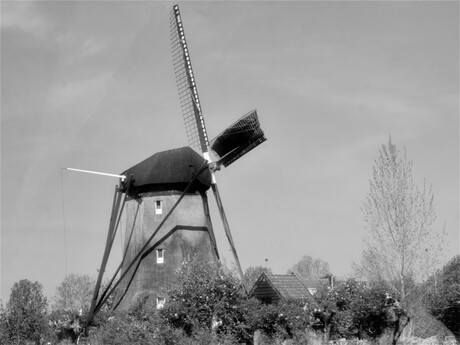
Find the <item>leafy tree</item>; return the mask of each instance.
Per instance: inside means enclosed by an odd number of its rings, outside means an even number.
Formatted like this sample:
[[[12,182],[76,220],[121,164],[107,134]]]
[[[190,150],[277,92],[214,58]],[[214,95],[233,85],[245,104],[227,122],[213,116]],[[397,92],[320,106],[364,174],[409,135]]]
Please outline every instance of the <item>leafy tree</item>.
[[[161,311],[162,316],[175,327],[182,329],[189,335],[193,335],[201,329],[212,329],[219,334],[233,334],[239,339],[244,340],[251,336],[246,321],[245,313],[249,310],[245,304],[247,299],[241,290],[241,285],[235,277],[225,270],[196,256],[189,262],[183,264],[176,274],[175,284],[169,292],[165,307]]]
[[[365,241],[365,246],[360,264],[355,266],[356,272],[372,281],[384,281],[399,297],[402,302],[410,292],[410,284],[421,280],[428,268],[436,266],[441,250],[441,238],[431,229],[436,217],[433,204],[434,197],[431,188],[427,188],[424,182],[421,189],[414,183],[412,175],[412,162],[407,159],[405,151],[401,153],[392,142],[390,138],[387,146],[383,145],[373,168],[373,175],[370,181],[370,189],[363,207],[365,225],[368,235]]]
[[[255,283],[262,273],[271,274],[273,274],[272,273],[271,269],[266,267],[260,266],[250,266],[252,267],[248,267],[244,273],[243,279],[243,283],[246,288],[247,291],[249,292]]]
[[[41,337],[47,332],[46,315],[48,305],[46,297],[43,296],[41,284],[25,279],[15,283],[11,291],[10,298],[6,307],[7,336],[12,343],[17,343],[21,344],[25,341],[32,341],[39,345]]]
[[[64,280],[61,283],[56,290],[56,294],[54,298],[54,302],[53,309],[77,313],[81,310],[85,312],[89,310],[94,289],[95,283],[94,279],[88,275],[70,274],[65,276]]]
[[[311,325],[312,321],[310,308],[305,307],[309,301],[287,299],[289,300],[280,300],[277,304],[262,304],[258,305],[256,314],[251,317],[252,328],[261,330],[270,339],[281,341],[298,337],[302,333]]]
[[[3,306],[0,299],[0,344],[6,344],[9,340],[8,324],[6,311]]]
[[[75,342],[88,329],[89,325],[86,321],[95,287],[95,280],[88,275],[72,274],[68,274],[57,288],[54,300],[53,309],[49,316],[50,329],[53,331],[58,340],[68,339]],[[101,319],[108,317],[109,310],[111,310],[116,292],[115,290],[109,297],[101,309],[96,317],[92,319],[91,325],[100,323]],[[108,284],[108,280],[100,287],[99,298]]]
[[[460,340],[460,255],[457,255],[448,262],[443,268],[439,275],[440,277],[439,282],[436,282],[435,289],[429,294],[429,306],[431,314],[444,323],[447,328]]]
[[[379,337],[387,327],[393,324],[404,311],[398,306],[398,302],[387,293],[383,285],[371,285],[351,279],[346,280],[348,281],[338,282],[333,290],[324,287],[315,294],[315,298],[320,306],[313,314],[318,320],[317,326],[320,326],[328,338],[345,338],[374,339]]]
[[[305,255],[294,265],[288,270],[288,274],[293,273],[300,277],[304,279],[315,279],[324,278],[325,276],[330,274],[329,264],[321,259],[316,259],[310,256]]]

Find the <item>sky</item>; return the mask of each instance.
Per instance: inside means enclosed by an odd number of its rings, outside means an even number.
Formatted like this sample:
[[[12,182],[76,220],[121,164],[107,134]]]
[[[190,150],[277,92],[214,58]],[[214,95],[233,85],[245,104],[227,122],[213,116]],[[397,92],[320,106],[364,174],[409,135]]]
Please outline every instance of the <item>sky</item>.
[[[331,2],[296,1],[179,2],[208,134],[212,138],[251,109],[256,108],[268,140],[216,176],[243,270],[250,266],[269,266],[274,273],[284,273],[305,254],[327,261],[334,275],[350,276],[352,263],[360,260],[364,237],[362,208],[379,150],[389,139],[413,161],[414,183],[432,185],[437,216],[434,230],[447,229],[445,258],[459,254],[459,3],[455,1]],[[169,17],[173,2],[84,1],[78,2],[36,1],[1,1],[1,299],[6,303],[13,283],[25,278],[42,283],[45,295],[52,297],[66,273],[88,274],[96,278],[104,247],[116,179],[61,170],[70,167],[117,174],[157,152],[187,145],[174,76],[169,37]],[[211,201],[214,225],[220,251],[231,266],[232,259],[215,207]],[[107,271],[112,273],[121,256],[121,240],[117,238]]]

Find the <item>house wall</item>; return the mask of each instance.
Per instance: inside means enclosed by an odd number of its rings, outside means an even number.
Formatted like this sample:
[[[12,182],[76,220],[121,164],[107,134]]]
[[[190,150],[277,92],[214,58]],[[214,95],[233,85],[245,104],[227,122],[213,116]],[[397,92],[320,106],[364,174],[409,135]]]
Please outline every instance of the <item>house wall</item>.
[[[149,293],[153,298],[166,297],[174,272],[180,267],[181,263],[195,255],[199,255],[212,262],[218,261],[214,247],[215,241],[211,224],[208,218],[207,196],[197,193],[185,195],[182,200],[153,239],[141,260],[129,270],[129,272],[120,284],[117,292],[116,301],[120,301],[117,310],[126,310],[135,303],[138,298]],[[128,245],[129,237],[133,228],[132,240],[129,244],[125,263],[122,268],[121,274],[126,271],[127,267],[166,216],[180,196],[180,192],[170,191],[168,192],[152,192],[145,194],[140,198],[128,200],[125,206],[126,218],[124,247]],[[164,263],[157,263],[157,249],[162,249],[164,253]],[[161,201],[161,214],[156,213],[156,204],[157,200]]]

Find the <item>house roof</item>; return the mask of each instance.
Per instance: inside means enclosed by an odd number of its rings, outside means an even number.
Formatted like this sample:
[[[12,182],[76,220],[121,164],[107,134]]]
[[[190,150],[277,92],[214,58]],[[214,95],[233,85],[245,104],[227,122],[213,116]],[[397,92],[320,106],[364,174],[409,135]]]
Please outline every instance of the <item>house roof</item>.
[[[281,298],[288,299],[306,299],[313,303],[316,303],[312,295],[307,288],[296,275],[292,274],[282,275],[268,274],[262,273],[258,280],[255,284],[250,293],[252,296],[262,282],[267,282],[271,287]]]
[[[284,298],[290,298],[299,299],[307,297],[309,295],[311,295],[306,287],[302,283],[297,276],[293,275],[266,275],[272,284]]]

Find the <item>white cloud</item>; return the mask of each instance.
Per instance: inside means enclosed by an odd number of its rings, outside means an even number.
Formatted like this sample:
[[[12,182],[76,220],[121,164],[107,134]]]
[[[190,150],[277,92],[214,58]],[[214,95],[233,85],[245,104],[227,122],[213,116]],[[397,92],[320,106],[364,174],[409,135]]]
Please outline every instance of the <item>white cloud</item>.
[[[33,2],[19,1],[14,2],[2,2],[1,9],[1,24],[2,28],[19,28],[30,34],[35,36],[41,39],[45,39],[53,29],[51,24],[41,15],[35,9],[35,5]]]
[[[70,81],[64,84],[57,84],[50,93],[48,100],[48,105],[54,108],[60,109],[80,103],[86,103],[91,99],[98,97],[104,93],[108,82],[112,75],[112,73],[104,73],[106,74],[101,74],[91,79],[88,79],[76,81]]]
[[[59,36],[57,39],[65,63],[72,64],[80,61],[86,58],[94,56],[100,54],[105,51],[107,47],[105,43],[101,41],[94,37],[85,37],[83,38],[69,32]]]
[[[96,41],[94,38],[89,38],[85,40],[81,46],[81,48],[79,56],[80,59],[83,58],[101,53],[104,49],[105,48],[105,44],[101,42]]]

